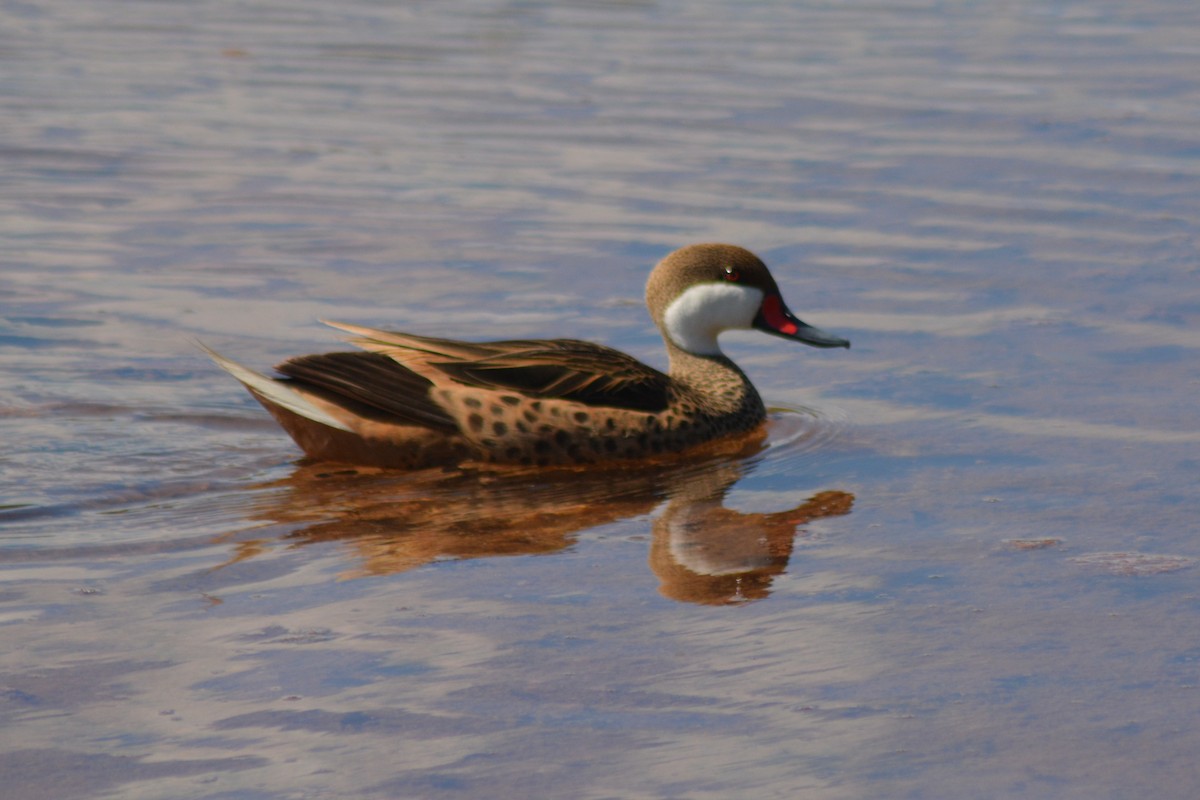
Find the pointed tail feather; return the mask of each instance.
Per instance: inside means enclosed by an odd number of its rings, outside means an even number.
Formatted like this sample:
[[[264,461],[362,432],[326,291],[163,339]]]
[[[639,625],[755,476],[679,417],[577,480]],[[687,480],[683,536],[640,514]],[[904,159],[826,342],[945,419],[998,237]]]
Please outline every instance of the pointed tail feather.
[[[222,356],[201,343],[197,343],[214,362],[240,382],[248,389],[275,404],[300,416],[342,431],[353,433],[353,430],[315,405],[284,382],[270,378]]]

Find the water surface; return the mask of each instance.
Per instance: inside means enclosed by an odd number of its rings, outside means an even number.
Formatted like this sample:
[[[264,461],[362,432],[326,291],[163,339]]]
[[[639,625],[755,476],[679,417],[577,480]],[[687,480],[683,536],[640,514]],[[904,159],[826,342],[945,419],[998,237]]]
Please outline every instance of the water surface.
[[[0,796],[17,798],[632,797],[1192,798],[1199,782],[1200,622],[1196,585],[1200,286],[1200,20],[1189,2],[948,4],[767,2],[131,3],[68,2],[3,7],[0,270]],[[321,318],[467,338],[569,336],[605,342],[663,367],[661,346],[640,299],[652,263],[683,243],[730,240],[763,254],[802,318],[853,340],[852,351],[818,351],[744,333],[724,342],[775,408],[765,441],[742,451],[614,474],[399,474],[307,464],[264,412],[194,347],[197,339],[256,366],[339,345]]]

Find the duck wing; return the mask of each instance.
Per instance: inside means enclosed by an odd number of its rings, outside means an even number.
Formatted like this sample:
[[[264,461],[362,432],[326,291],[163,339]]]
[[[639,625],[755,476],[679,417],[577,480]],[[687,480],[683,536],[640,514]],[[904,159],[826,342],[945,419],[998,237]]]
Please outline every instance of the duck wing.
[[[621,352],[605,346],[573,339],[535,340],[514,340],[474,343],[379,330],[335,323],[327,323],[357,335],[353,343],[366,349],[389,357],[437,384],[449,380],[459,384],[494,391],[507,391],[541,399],[562,399],[597,407],[608,407],[655,413],[667,409],[670,398],[670,380],[667,375]]]
[[[618,351],[603,346],[576,340],[561,339],[528,342],[524,341],[489,343],[501,351],[489,357],[471,361],[450,361],[436,364],[445,374],[460,383],[483,388],[513,390],[531,397],[569,400],[596,407],[611,407],[652,413],[666,410],[669,400],[669,381],[666,375]]]
[[[367,417],[423,427],[448,433],[457,433],[457,423],[445,410],[430,399],[431,381],[383,354],[367,352],[336,352],[296,357],[278,365],[276,369],[292,383],[309,390],[315,390],[327,399]]]

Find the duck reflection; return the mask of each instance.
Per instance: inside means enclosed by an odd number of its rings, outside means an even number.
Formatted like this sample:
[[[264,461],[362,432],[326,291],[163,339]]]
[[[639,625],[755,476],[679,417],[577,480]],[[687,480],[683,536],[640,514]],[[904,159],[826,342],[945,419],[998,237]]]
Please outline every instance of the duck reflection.
[[[660,592],[671,599],[702,604],[730,604],[766,598],[771,589],[773,578],[787,570],[798,527],[813,520],[849,514],[853,503],[853,494],[837,491],[820,492],[792,510],[770,513],[743,513],[723,507],[724,495],[742,474],[735,469],[720,469],[673,484],[670,497],[662,514],[655,520],[649,559],[651,567],[660,580]]]
[[[854,496],[841,491],[824,491],[791,510],[773,513],[741,513],[722,506],[727,490],[752,469],[764,445],[762,436],[689,456],[688,460],[604,470],[464,470],[400,473],[324,464],[301,465],[290,477],[269,486],[285,490],[271,493],[262,515],[280,523],[302,525],[286,537],[300,544],[341,541],[353,546],[361,564],[352,577],[400,572],[440,560],[553,553],[572,545],[578,532],[628,518],[649,514],[666,501],[654,522],[649,564],[661,582],[660,592],[670,599],[703,604],[729,604],[761,599],[769,594],[773,578],[787,569],[797,527],[814,519],[849,514]],[[241,553],[241,559],[255,554],[252,543]]]

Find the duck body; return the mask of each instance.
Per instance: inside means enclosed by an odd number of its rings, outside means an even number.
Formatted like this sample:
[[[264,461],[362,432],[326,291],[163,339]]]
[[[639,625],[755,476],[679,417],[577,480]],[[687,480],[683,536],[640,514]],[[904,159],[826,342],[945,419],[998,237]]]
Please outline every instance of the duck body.
[[[678,452],[754,430],[766,419],[763,402],[746,375],[720,351],[715,340],[722,330],[752,327],[819,347],[849,347],[848,342],[800,322],[789,312],[766,266],[749,251],[729,245],[703,244],[678,249],[655,267],[647,286],[647,305],[664,338],[671,361],[666,374],[610,347],[572,339],[522,340],[472,343],[328,322],[351,335],[360,352],[337,352],[296,357],[276,367],[283,377],[269,378],[209,351],[216,362],[243,383],[312,459],[408,469],[478,462],[544,466],[644,459]]]

